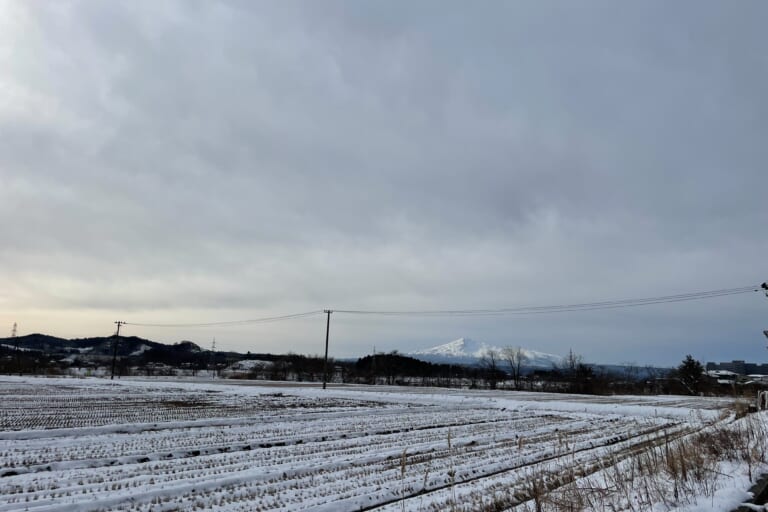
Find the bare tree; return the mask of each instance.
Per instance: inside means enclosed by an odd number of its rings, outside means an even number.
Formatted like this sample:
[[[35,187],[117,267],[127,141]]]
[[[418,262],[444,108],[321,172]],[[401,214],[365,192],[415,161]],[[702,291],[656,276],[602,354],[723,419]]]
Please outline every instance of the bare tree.
[[[592,382],[594,375],[593,369],[588,365],[583,362],[583,356],[574,353],[571,349],[563,362],[561,367],[564,374],[569,385],[569,392],[586,393],[592,392]]]
[[[483,355],[480,360],[480,364],[484,370],[486,380],[490,389],[496,389],[501,372],[499,368],[500,354],[495,349],[488,349]]]
[[[635,392],[641,383],[641,368],[634,362],[622,362],[622,373],[623,381],[619,385],[627,392]]]
[[[501,354],[502,359],[506,362],[509,368],[510,374],[514,383],[515,389],[520,389],[522,380],[522,368],[526,361],[527,357],[521,347],[515,347],[507,346],[502,349]]]
[[[570,349],[568,354],[563,361],[561,366],[564,372],[571,374],[575,374],[579,366],[579,365],[583,364],[583,360],[582,356],[574,353],[572,349]]]

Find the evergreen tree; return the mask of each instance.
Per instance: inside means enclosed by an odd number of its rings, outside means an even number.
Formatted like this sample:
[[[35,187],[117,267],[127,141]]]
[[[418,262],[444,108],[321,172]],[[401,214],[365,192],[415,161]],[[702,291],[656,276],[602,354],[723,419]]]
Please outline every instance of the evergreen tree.
[[[704,369],[703,365],[689,354],[677,368],[677,375],[681,382],[688,390],[692,394],[697,394],[700,390],[703,381]]]

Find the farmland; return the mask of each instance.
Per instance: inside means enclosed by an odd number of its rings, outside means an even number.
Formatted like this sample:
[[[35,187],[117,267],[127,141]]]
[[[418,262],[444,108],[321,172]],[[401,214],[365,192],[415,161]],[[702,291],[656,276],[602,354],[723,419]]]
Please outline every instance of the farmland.
[[[635,463],[709,430],[737,428],[745,420],[764,422],[762,414],[735,421],[730,400],[680,397],[591,397],[575,395],[370,387],[289,387],[180,382],[18,378],[4,377],[0,381],[0,512],[14,510],[252,510],[533,510],[544,492],[556,493],[583,483],[606,488],[618,486],[611,476],[635,470]],[[762,460],[732,461],[725,456],[710,472],[730,471],[729,479],[706,477],[704,492],[689,481],[688,485],[715,507],[745,499],[750,475],[764,469]],[[641,502],[664,510],[696,505],[696,495],[666,502],[662,497],[671,484],[678,493],[677,475],[663,473],[650,480],[659,488],[642,496],[610,497],[617,510],[641,510]]]

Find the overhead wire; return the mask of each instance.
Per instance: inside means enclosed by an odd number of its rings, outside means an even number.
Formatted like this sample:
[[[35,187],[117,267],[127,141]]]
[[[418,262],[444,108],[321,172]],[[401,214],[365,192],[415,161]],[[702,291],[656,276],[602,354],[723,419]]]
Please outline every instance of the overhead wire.
[[[474,309],[422,310],[373,310],[331,309],[330,312],[355,315],[429,317],[452,316],[466,317],[471,316],[486,316],[546,314],[603,310],[692,301],[756,292],[760,291],[760,285],[728,288],[662,296],[628,299],[621,299],[582,303],[541,306],[526,306]],[[293,320],[325,314],[329,310],[316,310],[306,312],[242,320],[199,323],[153,323],[123,322],[124,324],[139,327],[160,327],[185,328],[242,325],[275,322]]]
[[[399,311],[385,310],[355,310],[335,309],[333,312],[362,315],[399,316],[486,316],[513,314],[535,314],[586,311],[632,307],[647,305],[700,300],[759,291],[759,285],[741,287],[663,296],[629,299],[623,299],[584,303],[543,306],[524,306],[487,309],[439,310],[403,310]]]
[[[210,322],[204,323],[162,323],[158,324],[152,323],[145,323],[123,322],[124,325],[143,327],[171,327],[175,328],[196,327],[225,326],[275,322],[304,318],[322,314],[324,310],[317,310],[307,312],[283,315],[280,316],[266,317],[242,320]]]

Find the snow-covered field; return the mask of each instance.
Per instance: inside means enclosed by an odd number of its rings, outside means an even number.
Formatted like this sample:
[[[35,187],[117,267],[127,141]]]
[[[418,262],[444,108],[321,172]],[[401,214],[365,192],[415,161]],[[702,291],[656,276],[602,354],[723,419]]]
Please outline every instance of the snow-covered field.
[[[185,382],[0,377],[0,511],[95,510],[328,510],[533,510],[538,482],[552,490],[563,484],[616,485],[609,475],[628,471],[639,457],[706,430],[737,425],[727,407],[733,400],[678,397],[598,397],[422,388],[281,386],[277,383]],[[654,504],[655,510],[727,510],[748,498],[749,471],[755,475],[766,468],[725,461],[711,480],[711,493]],[[652,497],[620,498],[626,510],[645,510],[637,504]]]

